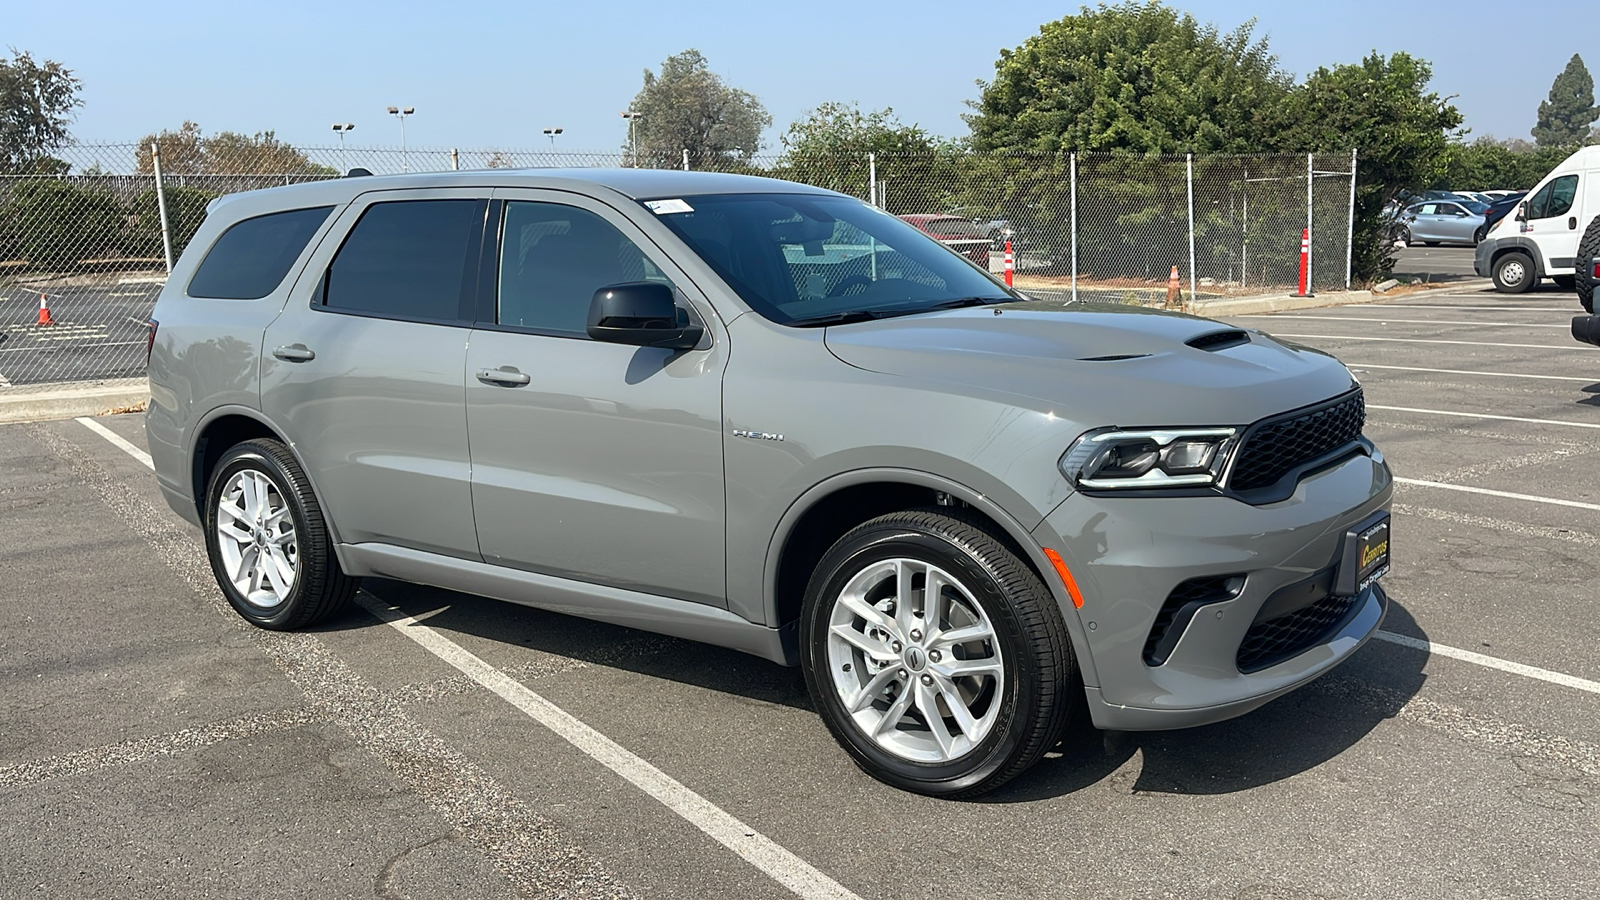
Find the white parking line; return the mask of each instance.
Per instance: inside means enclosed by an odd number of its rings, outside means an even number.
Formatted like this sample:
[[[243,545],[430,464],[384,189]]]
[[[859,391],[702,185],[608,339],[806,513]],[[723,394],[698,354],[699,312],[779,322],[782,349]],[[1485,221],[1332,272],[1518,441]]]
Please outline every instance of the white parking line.
[[[1504,306],[1463,306],[1443,304],[1437,305],[1412,305],[1379,303],[1370,308],[1396,309],[1449,310],[1460,310],[1506,312],[1560,312],[1573,314],[1573,307],[1526,307]]]
[[[1502,491],[1463,485],[1407,478],[1395,476],[1393,480],[1400,484],[1429,487],[1462,492],[1542,503],[1589,510],[1600,511],[1600,504],[1587,502]]]
[[[358,595],[356,603],[483,687],[502,698],[638,788],[797,895],[808,900],[863,900],[832,878],[548,700],[424,624],[398,610]],[[81,417],[75,420],[153,470],[151,456],[89,417]]]
[[[1524,323],[1420,319],[1406,319],[1386,317],[1327,316],[1291,313],[1259,314],[1241,315],[1234,318],[1263,318],[1349,321],[1362,322],[1376,322],[1387,324],[1449,325],[1543,328],[1570,330],[1570,324]]]
[[[1523,348],[1547,351],[1556,350],[1592,352],[1594,348],[1588,345],[1580,345],[1575,342],[1571,345],[1541,345],[1480,341],[1465,341],[1430,339],[1377,337],[1323,334],[1304,334],[1270,331],[1270,334],[1281,337],[1313,339],[1391,342],[1459,345],[1483,348]]]
[[[135,345],[147,345],[147,340],[112,342],[72,345],[74,346],[58,345],[6,348],[0,348],[0,353],[71,349],[81,349]]]
[[[1383,365],[1364,363],[1347,363],[1352,370],[1374,369],[1467,375],[1566,381],[1593,383],[1600,380],[1600,376],[1585,377],[1525,374],[1521,373],[1495,372]]]
[[[1369,404],[1366,408],[1389,411],[1395,411],[1444,416],[1451,416],[1490,420],[1511,421],[1539,424],[1545,424],[1584,428],[1600,428],[1600,423],[1573,422],[1571,421],[1472,413],[1467,412],[1386,406]]]
[[[1374,638],[1398,645],[1471,663],[1481,666],[1544,681],[1573,689],[1600,694],[1600,682],[1537,667],[1527,665],[1385,631],[1378,631]]]

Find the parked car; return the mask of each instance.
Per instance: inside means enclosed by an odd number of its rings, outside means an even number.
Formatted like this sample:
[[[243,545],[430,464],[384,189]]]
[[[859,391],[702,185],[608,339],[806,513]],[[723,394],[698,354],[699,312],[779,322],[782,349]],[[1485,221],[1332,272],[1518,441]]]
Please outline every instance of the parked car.
[[[1503,218],[1517,208],[1518,203],[1526,196],[1526,192],[1507,192],[1506,195],[1494,200],[1484,212],[1485,220],[1485,234],[1493,230],[1495,225]]]
[[[1503,217],[1476,250],[1474,267],[1477,275],[1491,277],[1499,292],[1520,293],[1530,290],[1544,278],[1550,278],[1558,285],[1571,290],[1575,285],[1575,263],[1582,227],[1600,210],[1600,145],[1580,148],[1545,176],[1511,214]]]
[[[1396,239],[1408,244],[1421,243],[1431,246],[1446,243],[1476,244],[1485,235],[1483,211],[1488,205],[1470,201],[1450,201],[1436,200],[1411,204],[1401,213],[1396,224]]]
[[[1007,219],[993,219],[976,223],[981,231],[989,237],[992,251],[1004,251],[1007,240],[1010,241],[1013,251],[1019,251],[1031,246],[1031,238],[1028,231],[1015,225]]]
[[[1070,728],[1167,729],[1239,716],[1328,672],[1358,650],[1384,618],[1392,474],[1363,433],[1363,390],[1333,356],[1250,329],[1136,307],[1027,300],[897,218],[840,193],[753,176],[634,169],[468,172],[341,178],[217,199],[160,292],[150,327],[148,441],[160,490],[176,513],[202,529],[217,586],[240,616],[265,629],[303,629],[344,609],[365,575],[417,582],[721,645],[802,670],[816,709],[850,757],[873,776],[913,792],[966,797],[994,788],[1033,765]]]
[[[1458,191],[1450,192],[1460,199],[1473,201],[1478,203],[1489,204],[1495,199],[1484,193],[1472,191]]]
[[[993,239],[973,222],[958,216],[938,214],[910,214],[897,217],[916,227],[953,251],[986,269],[988,265]]]

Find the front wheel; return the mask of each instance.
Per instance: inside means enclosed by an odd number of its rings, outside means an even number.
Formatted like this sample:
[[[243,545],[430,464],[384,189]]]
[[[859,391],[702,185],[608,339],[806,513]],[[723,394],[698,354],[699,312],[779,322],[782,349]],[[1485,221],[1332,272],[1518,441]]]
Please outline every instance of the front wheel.
[[[1485,227],[1480,227],[1473,233],[1472,242],[1474,246],[1482,242],[1486,237],[1487,232]]]
[[[808,585],[802,616],[802,667],[810,694],[834,736],[860,767],[883,782],[914,792],[947,797],[970,797],[992,790],[1030,767],[1063,735],[1074,708],[1072,692],[1081,688],[1061,611],[1039,578],[979,521],[947,507],[894,513],[867,522],[842,537],[820,561]]]
[[[1536,280],[1532,259],[1522,252],[1512,252],[1504,255],[1494,262],[1492,270],[1492,280],[1497,290],[1503,293],[1517,294],[1524,293],[1531,289]]]
[[[243,442],[228,450],[217,463],[206,498],[205,539],[212,570],[228,601],[243,618],[264,629],[291,630],[309,626],[343,609],[354,594],[359,580],[347,577],[339,566],[320,507],[297,460],[280,441],[260,439]]]

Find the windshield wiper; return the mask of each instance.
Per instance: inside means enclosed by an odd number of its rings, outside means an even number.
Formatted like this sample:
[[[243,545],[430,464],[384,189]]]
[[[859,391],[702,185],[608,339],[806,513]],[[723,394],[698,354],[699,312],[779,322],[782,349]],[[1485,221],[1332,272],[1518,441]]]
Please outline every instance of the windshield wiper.
[[[1017,302],[1016,298],[1008,297],[965,297],[942,302],[924,307],[919,307],[915,312],[924,312]]]
[[[853,310],[844,312],[821,315],[791,320],[783,324],[795,327],[816,327],[874,320],[894,315],[904,314],[903,312],[884,310]]]

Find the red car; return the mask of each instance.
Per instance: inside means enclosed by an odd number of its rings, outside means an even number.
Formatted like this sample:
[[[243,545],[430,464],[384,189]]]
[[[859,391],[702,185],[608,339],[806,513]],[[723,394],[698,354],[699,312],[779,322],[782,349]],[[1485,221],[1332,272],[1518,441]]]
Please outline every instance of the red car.
[[[991,240],[975,223],[961,217],[937,214],[912,214],[897,216],[946,246],[987,270],[990,256]]]

